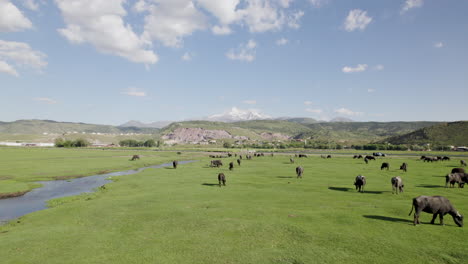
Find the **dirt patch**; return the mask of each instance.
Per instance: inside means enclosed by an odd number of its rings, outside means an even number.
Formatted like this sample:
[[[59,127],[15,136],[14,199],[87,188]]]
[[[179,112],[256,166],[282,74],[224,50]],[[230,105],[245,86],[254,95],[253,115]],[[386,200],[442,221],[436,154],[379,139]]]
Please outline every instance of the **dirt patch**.
[[[27,191],[16,192],[12,193],[0,193],[0,199],[4,199],[17,197],[22,196],[31,190],[27,190]]]

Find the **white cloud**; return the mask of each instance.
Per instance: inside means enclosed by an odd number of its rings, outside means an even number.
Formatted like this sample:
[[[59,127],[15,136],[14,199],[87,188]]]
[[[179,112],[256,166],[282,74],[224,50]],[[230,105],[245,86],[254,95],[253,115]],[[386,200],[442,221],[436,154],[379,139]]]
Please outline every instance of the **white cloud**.
[[[305,111],[316,114],[320,114],[324,112],[323,111],[322,109],[314,109],[308,108],[306,109],[305,110]]]
[[[148,8],[149,13],[145,18],[145,30],[143,34],[146,40],[156,40],[169,47],[181,47],[183,42],[183,38],[192,35],[195,31],[207,29],[208,25],[206,16],[196,8],[193,1],[189,0],[152,0],[152,1]]]
[[[251,62],[256,59],[255,58],[256,50],[257,43],[253,40],[249,40],[246,44],[242,43],[237,49],[233,49],[229,50],[226,54],[227,58],[231,59],[232,60],[238,60],[242,61]]]
[[[300,26],[299,22],[302,17],[304,16],[304,12],[302,11],[298,11],[294,13],[293,13],[287,18],[287,22],[288,26],[294,29],[298,29]]]
[[[181,58],[182,60],[187,61],[191,61],[193,57],[193,54],[188,52],[185,52],[183,56]]]
[[[368,66],[367,64],[358,64],[357,66],[353,68],[354,67],[346,66],[342,68],[342,72],[347,73],[349,73],[362,72],[367,70]]]
[[[58,29],[58,32],[72,43],[75,44],[89,43],[95,47],[99,52],[120,56],[136,63],[153,64],[158,61],[158,56],[151,50],[147,48],[152,44],[143,39],[135,33],[130,25],[124,22],[123,17],[128,14],[123,6],[127,0],[116,0],[112,1],[100,0],[55,0],[58,7],[61,12],[66,24],[65,28]]]
[[[351,32],[357,30],[363,30],[371,23],[372,19],[371,17],[367,16],[367,11],[364,11],[359,9],[355,9],[350,11],[344,23],[344,27],[346,31]]]
[[[24,16],[24,15],[14,4],[7,0],[0,0],[0,32],[11,32],[20,31],[32,28],[32,24],[30,20]]]
[[[34,0],[22,0],[22,2],[23,6],[31,10],[36,11],[39,9],[39,3]]]
[[[321,7],[326,4],[327,4],[329,0],[309,0],[309,1],[313,6],[317,8]]]
[[[228,35],[232,33],[232,31],[230,27],[226,26],[218,26],[216,25],[212,27],[212,30],[213,34],[218,35]]]
[[[438,42],[434,44],[434,47],[437,48],[443,48],[444,47],[444,43],[440,42]]]
[[[241,19],[241,14],[238,12],[237,7],[240,3],[240,0],[197,0],[198,4],[217,18],[223,27],[238,21]]]
[[[0,40],[0,61],[2,62],[0,67],[0,71],[6,73],[16,76],[20,76],[16,70],[12,65],[23,67],[29,67],[35,69],[39,71],[47,66],[47,62],[45,61],[46,55],[41,52],[33,50],[27,43],[20,42],[6,41]]]
[[[376,91],[376,90],[372,88],[368,88],[370,89],[367,89],[368,93],[372,93]]]
[[[48,104],[54,104],[59,103],[55,100],[50,98],[42,97],[37,97],[39,98],[35,98],[32,100]]]
[[[276,42],[276,43],[278,46],[282,46],[288,44],[289,42],[289,40],[285,38],[281,38],[280,40],[279,38]]]
[[[311,105],[314,103],[310,101],[306,101],[305,100],[304,105]]]
[[[360,116],[364,114],[361,112],[355,112],[351,110],[345,108],[342,108],[334,110],[335,113],[348,116]]]
[[[384,65],[380,64],[376,65],[374,68],[375,70],[380,71],[384,70]]]
[[[417,8],[422,7],[423,3],[424,3],[423,0],[406,0],[405,4],[404,4],[400,13],[402,14],[408,11],[413,8]]]
[[[280,6],[284,8],[288,8],[290,5],[294,0],[276,0],[279,2]]]
[[[145,97],[148,95],[145,92],[140,89],[133,87],[129,87],[131,88],[128,88],[124,91],[121,93],[130,96],[141,97]]]
[[[243,103],[245,104],[254,105],[258,102],[255,100],[244,100]]]
[[[19,76],[18,72],[10,65],[4,61],[1,61],[0,59],[0,72],[6,73],[14,76],[17,77]]]

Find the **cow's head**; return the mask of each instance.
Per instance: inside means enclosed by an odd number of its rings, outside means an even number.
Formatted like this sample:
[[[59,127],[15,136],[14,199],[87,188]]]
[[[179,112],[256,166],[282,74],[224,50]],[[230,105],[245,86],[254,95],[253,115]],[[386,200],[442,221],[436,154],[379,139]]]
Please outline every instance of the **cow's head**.
[[[459,227],[463,227],[463,219],[464,219],[463,215],[462,215],[457,211],[455,215],[454,214],[453,218],[455,222]]]

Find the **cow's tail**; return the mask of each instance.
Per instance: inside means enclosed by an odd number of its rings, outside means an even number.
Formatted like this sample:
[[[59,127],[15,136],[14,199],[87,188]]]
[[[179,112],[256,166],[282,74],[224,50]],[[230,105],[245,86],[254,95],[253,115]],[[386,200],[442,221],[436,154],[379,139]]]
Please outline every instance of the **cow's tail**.
[[[415,205],[412,205],[411,210],[408,216],[410,216],[413,210],[414,206]]]

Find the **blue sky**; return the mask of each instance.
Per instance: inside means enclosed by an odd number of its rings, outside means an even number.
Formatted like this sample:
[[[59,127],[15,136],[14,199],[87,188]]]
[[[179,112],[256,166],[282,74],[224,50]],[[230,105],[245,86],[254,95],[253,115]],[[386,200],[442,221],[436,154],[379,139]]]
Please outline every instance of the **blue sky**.
[[[361,121],[467,120],[468,110],[468,1],[454,0],[369,0],[365,1],[327,0],[112,0],[0,0],[0,92],[0,120],[41,119],[118,125],[129,120],[148,122],[164,120],[183,120],[220,114],[234,107],[241,111],[250,109],[273,117],[289,116],[329,119],[339,116]]]

